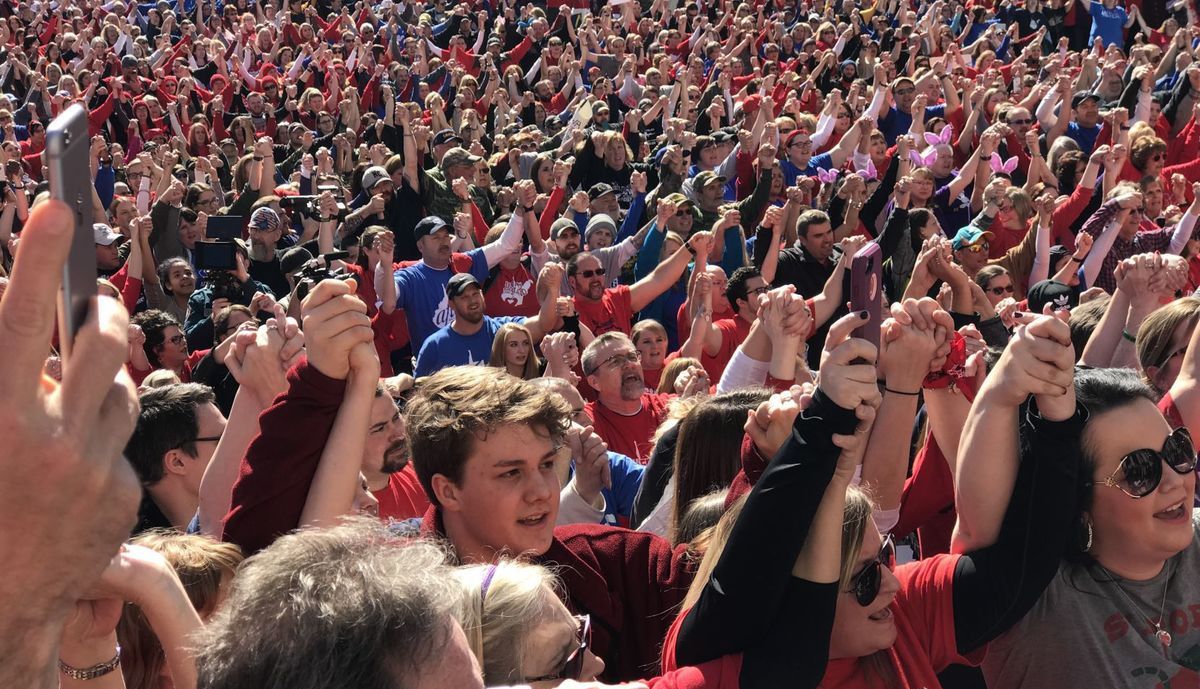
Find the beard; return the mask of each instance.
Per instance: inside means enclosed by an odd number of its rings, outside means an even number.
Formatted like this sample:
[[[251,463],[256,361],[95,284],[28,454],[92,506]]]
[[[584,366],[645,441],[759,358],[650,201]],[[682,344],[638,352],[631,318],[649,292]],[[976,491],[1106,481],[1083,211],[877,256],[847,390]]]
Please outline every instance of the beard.
[[[623,377],[621,383],[621,398],[628,401],[639,399],[645,390],[645,385],[644,378],[640,372],[636,375],[630,374]]]
[[[396,442],[388,446],[384,453],[380,471],[385,474],[393,474],[402,470],[409,464],[410,458],[407,439]]]

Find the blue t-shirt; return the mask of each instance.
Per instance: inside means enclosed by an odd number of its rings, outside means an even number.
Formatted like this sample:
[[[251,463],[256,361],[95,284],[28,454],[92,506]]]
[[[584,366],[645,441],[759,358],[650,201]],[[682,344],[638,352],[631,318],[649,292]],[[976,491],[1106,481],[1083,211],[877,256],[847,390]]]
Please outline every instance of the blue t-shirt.
[[[644,475],[645,467],[627,456],[609,451],[608,455],[610,466],[611,487],[601,489],[605,504],[604,525],[632,528],[630,522],[633,505]],[[574,475],[574,467],[572,463],[570,475]]]
[[[418,377],[429,375],[447,367],[461,365],[486,365],[490,359],[493,342],[497,331],[506,323],[513,322],[522,323],[526,318],[521,316],[495,318],[484,315],[482,326],[475,334],[467,336],[458,333],[448,326],[439,329],[426,339],[419,351],[414,374]]]
[[[1092,21],[1089,39],[1090,46],[1098,36],[1102,39],[1105,46],[1113,45],[1124,47],[1124,28],[1129,16],[1123,7],[1118,6],[1111,9],[1107,8],[1100,2],[1090,2],[1090,13]]]
[[[1096,140],[1100,132],[1101,127],[1098,125],[1091,127],[1084,127],[1073,121],[1067,124],[1066,135],[1077,143],[1084,154],[1089,155],[1094,149]]]
[[[816,177],[818,170],[830,170],[833,166],[831,154],[827,152],[817,155],[811,156],[807,167],[801,168],[786,158],[781,161],[781,169],[784,173],[785,187],[794,186],[798,177],[802,176],[809,177]]]
[[[913,118],[911,114],[901,111],[893,105],[878,121],[878,128],[885,138],[888,146],[894,146],[898,137],[907,133],[912,126]],[[945,104],[925,107],[925,121],[935,117],[940,118],[945,116]]]
[[[427,338],[440,328],[448,326],[453,320],[454,315],[445,292],[449,279],[456,272],[452,265],[440,270],[432,268],[421,262],[395,272],[397,291],[397,308],[404,309],[413,350],[419,351]],[[487,278],[489,269],[482,249],[474,249],[466,254],[472,261],[470,272],[482,284]]]

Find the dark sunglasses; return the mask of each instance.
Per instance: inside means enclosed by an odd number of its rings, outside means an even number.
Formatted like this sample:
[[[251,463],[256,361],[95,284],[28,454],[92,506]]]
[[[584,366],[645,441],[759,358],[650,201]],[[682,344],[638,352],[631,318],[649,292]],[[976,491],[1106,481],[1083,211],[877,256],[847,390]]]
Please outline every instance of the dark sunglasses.
[[[1008,122],[1009,125],[1020,126],[1031,125],[1033,120],[1025,118],[1027,119],[1015,119]]]
[[[1131,497],[1137,499],[1145,497],[1156,490],[1162,480],[1162,465],[1164,461],[1176,474],[1185,475],[1196,469],[1196,453],[1189,433],[1186,428],[1180,427],[1170,434],[1164,443],[1161,451],[1146,449],[1135,450],[1122,458],[1116,471],[1098,484],[1118,488]],[[1097,485],[1097,482],[1089,482],[1088,486]],[[1121,478],[1117,479],[1119,473]]]
[[[862,570],[852,578],[848,592],[853,593],[860,606],[867,607],[877,598],[882,584],[882,568],[886,566],[890,569],[895,565],[895,548],[893,536],[889,533],[884,539],[882,546],[876,558],[864,566]]]
[[[594,270],[589,270],[581,271],[577,274],[583,279],[590,279],[593,277],[603,277],[607,271],[602,267]]]
[[[570,654],[559,672],[549,675],[524,679],[523,682],[531,684],[538,682],[557,680],[579,680],[582,674],[585,652],[591,642],[591,630],[590,615],[583,615],[574,617],[577,624],[577,637],[578,645],[574,651]]]
[[[1005,293],[1010,294],[1014,294],[1014,288],[1011,284],[1009,285],[990,288],[991,293],[998,296]]]

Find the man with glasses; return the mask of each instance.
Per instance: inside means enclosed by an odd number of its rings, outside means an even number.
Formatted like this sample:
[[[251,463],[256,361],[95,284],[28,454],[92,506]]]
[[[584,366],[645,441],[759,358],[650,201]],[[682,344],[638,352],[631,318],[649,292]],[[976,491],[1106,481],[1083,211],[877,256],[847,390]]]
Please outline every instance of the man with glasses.
[[[582,369],[588,383],[597,393],[597,400],[585,405],[585,411],[591,419],[594,430],[606,444],[610,451],[625,455],[644,465],[648,461],[654,448],[653,436],[660,424],[667,418],[669,401],[675,396],[646,390],[640,354],[628,336],[618,332],[610,332],[597,337],[584,351],[581,358]]]
[[[981,230],[974,226],[968,226],[960,229],[952,239],[951,244],[955,261],[961,266],[968,277],[972,279],[982,268],[988,264],[988,259],[990,246],[989,241],[994,235],[990,232]]]
[[[785,156],[780,163],[784,176],[785,186],[794,186],[798,177],[815,177],[819,170],[840,169],[857,147],[863,133],[863,127],[853,125],[841,138],[837,145],[827,152],[814,156],[810,133],[802,129],[793,130],[784,140],[785,148]]]
[[[598,258],[588,252],[577,253],[567,264],[568,281],[573,291],[575,307],[581,324],[585,325],[596,335],[616,331],[627,335],[631,332],[634,313],[639,312],[678,281],[695,255],[702,253],[706,255],[712,249],[713,235],[709,232],[697,232],[669,258],[660,264],[648,275],[631,286],[621,285],[614,288],[605,288],[607,271]]]
[[[134,534],[154,528],[168,528],[190,532],[199,507],[200,482],[225,428],[226,420],[216,405],[212,389],[192,382],[148,389],[139,396],[141,407],[136,427],[125,448],[125,452],[144,489]]]
[[[895,145],[898,137],[908,132],[912,125],[914,115],[911,110],[919,88],[917,83],[907,76],[902,76],[894,81],[891,88],[894,104],[878,119],[878,128],[883,134],[889,147]],[[959,100],[956,89],[951,86],[943,89],[947,101],[943,104],[926,106],[923,115],[924,121],[934,117],[945,117],[947,111],[959,108]],[[924,81],[934,77],[934,72],[930,71],[920,81]],[[936,76],[940,81],[950,78],[943,72]]]

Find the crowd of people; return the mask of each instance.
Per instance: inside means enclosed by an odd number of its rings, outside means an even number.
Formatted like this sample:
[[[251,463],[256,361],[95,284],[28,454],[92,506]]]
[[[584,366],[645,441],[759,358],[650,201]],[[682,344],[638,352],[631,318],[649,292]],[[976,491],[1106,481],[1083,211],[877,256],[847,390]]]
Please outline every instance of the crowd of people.
[[[1200,414],[1200,21],[1195,0],[544,0],[379,0],[40,0],[0,5],[0,437],[0,550],[11,564],[0,586],[0,687],[175,689],[412,687],[1037,689],[1070,686],[1200,689],[1200,518],[1192,428]],[[45,131],[54,118],[79,103],[89,120],[90,180],[98,294],[63,360],[56,301],[77,218],[49,189]]]

